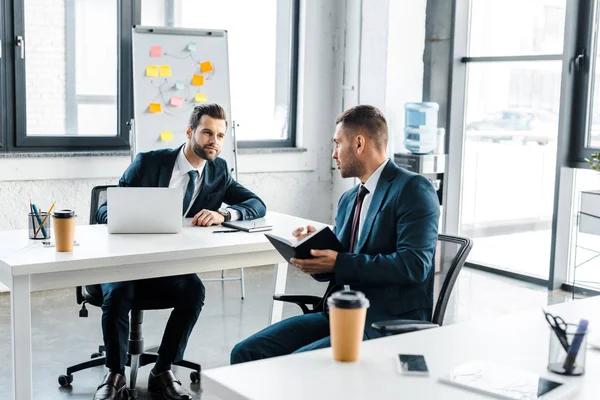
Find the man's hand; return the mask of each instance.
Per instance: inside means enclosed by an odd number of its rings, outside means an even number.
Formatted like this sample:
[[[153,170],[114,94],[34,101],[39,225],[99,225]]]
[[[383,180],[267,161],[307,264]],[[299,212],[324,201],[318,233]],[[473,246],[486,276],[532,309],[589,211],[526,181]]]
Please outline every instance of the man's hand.
[[[297,240],[299,240],[303,239],[313,233],[316,232],[316,228],[312,225],[308,225],[306,228],[306,232],[304,227],[300,227],[293,231],[292,234]]]
[[[203,226],[205,227],[214,225],[218,225],[224,222],[225,218],[222,214],[214,211],[203,209],[195,215],[192,221],[192,225]]]
[[[311,255],[316,258],[306,259],[300,259],[292,258],[291,261],[295,266],[303,272],[311,275],[318,274],[329,273],[334,271],[335,264],[338,252],[331,250],[311,250]]]

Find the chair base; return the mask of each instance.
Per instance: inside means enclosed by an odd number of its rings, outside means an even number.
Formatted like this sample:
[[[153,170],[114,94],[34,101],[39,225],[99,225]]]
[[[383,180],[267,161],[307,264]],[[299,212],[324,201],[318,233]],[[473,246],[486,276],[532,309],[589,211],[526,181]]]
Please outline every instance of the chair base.
[[[157,353],[150,350],[156,350],[156,347],[146,349],[142,354],[129,354],[126,366],[131,368],[129,380],[129,389],[134,392],[137,378],[138,368],[155,363],[158,357]],[[60,386],[69,386],[73,380],[73,373],[91,368],[105,365],[106,359],[104,352],[104,346],[99,346],[99,353],[94,353],[91,360],[68,367],[66,371],[66,375],[60,375],[58,381]],[[181,360],[173,363],[173,365],[191,369],[190,378],[193,383],[198,383],[200,378],[201,364],[191,362],[186,360]],[[100,356],[94,357],[96,355]]]

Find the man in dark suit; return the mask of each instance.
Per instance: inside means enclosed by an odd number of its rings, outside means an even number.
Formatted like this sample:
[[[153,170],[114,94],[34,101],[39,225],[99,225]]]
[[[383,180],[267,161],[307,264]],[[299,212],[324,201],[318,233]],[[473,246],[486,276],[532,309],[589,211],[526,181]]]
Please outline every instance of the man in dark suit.
[[[372,106],[360,105],[345,112],[337,118],[334,139],[335,146],[333,156],[343,178],[354,177],[359,178],[360,184],[343,194],[339,201],[334,232],[348,251],[339,253],[331,250],[312,250],[313,259],[291,259],[295,266],[318,280],[329,282],[324,298],[346,286],[363,292],[370,301],[370,307],[367,312],[364,340],[380,336],[371,327],[372,322],[399,318],[430,321],[433,305],[434,257],[437,241],[439,212],[439,200],[433,187],[427,179],[396,166],[387,156],[388,133],[386,120],[380,111]],[[323,311],[290,318],[268,327],[236,345],[231,354],[232,364],[321,348],[330,346],[328,311],[325,305]],[[309,226],[292,232],[300,240],[315,231],[315,227]]]
[[[185,217],[193,217],[192,224],[199,226],[217,225],[225,221],[241,219],[247,220],[262,217],[267,212],[264,203],[254,194],[235,181],[229,174],[225,160],[217,157],[221,151],[227,128],[225,111],[217,104],[207,104],[194,107],[186,132],[187,139],[185,144],[176,149],[165,149],[139,154],[118,182],[120,187],[169,187],[181,188],[184,193],[183,208]],[[165,399],[176,400],[193,398],[171,372],[171,363],[182,359],[189,337],[204,304],[205,288],[196,274],[103,284],[102,327],[106,353],[106,365],[109,370],[98,389],[94,400],[116,399],[125,384],[124,368],[127,360],[129,313],[133,305],[141,309],[174,308],[168,321],[158,353],[159,357],[149,376],[149,390],[160,392]],[[103,203],[96,215],[98,223],[107,223],[107,204]],[[229,204],[228,208],[220,208],[222,203]]]

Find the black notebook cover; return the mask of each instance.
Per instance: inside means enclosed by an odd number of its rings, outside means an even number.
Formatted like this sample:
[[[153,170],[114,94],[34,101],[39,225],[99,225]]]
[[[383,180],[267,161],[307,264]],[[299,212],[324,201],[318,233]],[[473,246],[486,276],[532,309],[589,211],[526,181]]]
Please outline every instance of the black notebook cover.
[[[266,233],[265,235],[267,238],[284,258],[289,263],[291,258],[303,259],[314,258],[310,253],[311,249],[320,250],[333,250],[338,252],[342,252],[346,251],[329,227],[326,227],[321,230],[306,238],[295,245],[291,245],[287,240],[271,234]]]

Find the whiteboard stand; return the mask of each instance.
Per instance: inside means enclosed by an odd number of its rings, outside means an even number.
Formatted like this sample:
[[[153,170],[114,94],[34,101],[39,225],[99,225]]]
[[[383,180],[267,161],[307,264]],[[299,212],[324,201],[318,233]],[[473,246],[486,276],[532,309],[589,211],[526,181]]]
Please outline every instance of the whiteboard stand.
[[[224,270],[221,271],[221,278],[215,278],[205,279],[202,281],[222,281],[220,282],[229,281],[235,281],[240,280],[241,288],[241,299],[244,300],[245,296],[244,268],[240,268],[240,276],[226,278],[224,275]],[[234,151],[233,157],[234,165],[234,176],[236,181],[238,181],[238,171],[237,156],[238,152],[237,143],[237,139],[235,131],[237,124],[232,120],[232,131]]]
[[[132,163],[134,159],[137,152],[136,151],[136,144],[135,123],[135,119],[131,118],[129,122],[129,126],[130,132],[129,131],[130,137],[130,155],[131,161]]]

